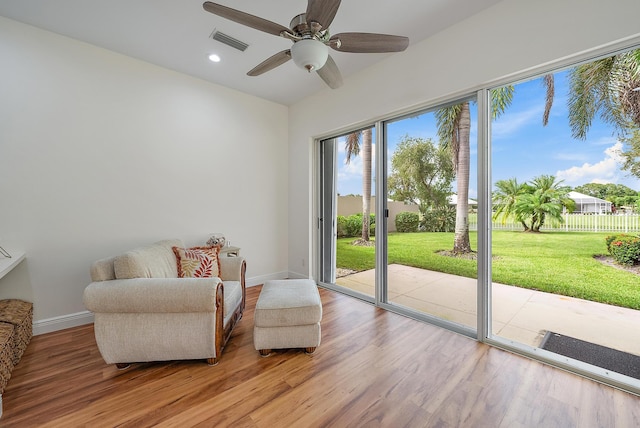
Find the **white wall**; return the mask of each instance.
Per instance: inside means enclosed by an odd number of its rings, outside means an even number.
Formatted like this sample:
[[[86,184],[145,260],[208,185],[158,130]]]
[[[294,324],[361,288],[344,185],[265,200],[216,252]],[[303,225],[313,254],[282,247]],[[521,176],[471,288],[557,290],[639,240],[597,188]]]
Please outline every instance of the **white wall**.
[[[394,55],[382,62],[354,76],[346,77],[344,87],[334,91],[328,90],[306,99],[291,107],[289,118],[289,269],[292,275],[304,277],[312,275],[309,260],[312,256],[312,242],[314,218],[312,195],[313,164],[312,137],[388,115],[415,105],[423,104],[529,68],[570,56],[639,33],[640,2],[636,0],[536,0],[506,0],[420,43],[410,45],[407,51]]]
[[[240,246],[248,262],[248,284],[254,284],[269,278],[286,276],[287,266],[287,170],[288,108],[0,17],[0,246],[27,251],[27,258],[18,269],[0,280],[0,298],[25,298],[34,302],[35,322],[55,327],[57,318],[86,311],[82,303],[82,291],[89,282],[89,265],[95,260],[164,238],[182,238],[187,245],[204,243],[210,232],[223,232],[234,245]]]

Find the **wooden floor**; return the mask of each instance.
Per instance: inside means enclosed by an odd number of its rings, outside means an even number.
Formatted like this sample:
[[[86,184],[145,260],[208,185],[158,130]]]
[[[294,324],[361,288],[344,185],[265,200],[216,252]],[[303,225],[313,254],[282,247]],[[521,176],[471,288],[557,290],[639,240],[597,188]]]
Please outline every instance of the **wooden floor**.
[[[253,312],[260,287],[248,289],[247,309],[217,366],[211,367],[200,361],[169,362],[136,364],[122,371],[104,363],[98,352],[90,325],[34,337],[13,375],[3,396],[4,414],[0,422],[1,427],[193,427],[233,426],[238,427],[458,427],[640,427],[640,398],[477,342],[449,331],[393,314],[331,291],[320,290],[323,303],[322,342],[313,356],[291,350],[278,352],[264,359],[252,347]]]

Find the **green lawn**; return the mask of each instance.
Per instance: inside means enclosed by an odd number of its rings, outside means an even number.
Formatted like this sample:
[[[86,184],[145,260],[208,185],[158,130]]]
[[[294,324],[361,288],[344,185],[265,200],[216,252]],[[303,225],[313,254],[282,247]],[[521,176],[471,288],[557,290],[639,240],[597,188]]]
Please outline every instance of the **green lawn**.
[[[492,269],[494,282],[554,293],[640,310],[640,276],[598,262],[592,256],[606,253],[605,238],[610,233],[572,232],[547,232],[535,234],[512,231],[493,231],[493,258]],[[453,233],[391,233],[388,239],[388,260],[390,264],[394,263],[475,278],[477,277],[477,261],[459,259],[436,254],[440,250],[451,250],[453,243]],[[337,244],[337,267],[360,271],[375,268],[375,252],[373,247],[363,247],[350,245],[354,238],[341,238]],[[470,232],[472,247],[476,248],[477,236],[475,232]]]

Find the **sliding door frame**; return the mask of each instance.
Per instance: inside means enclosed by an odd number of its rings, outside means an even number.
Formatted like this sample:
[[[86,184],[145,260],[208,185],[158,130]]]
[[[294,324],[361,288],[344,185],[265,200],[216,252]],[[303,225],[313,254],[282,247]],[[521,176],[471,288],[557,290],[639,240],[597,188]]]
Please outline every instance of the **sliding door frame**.
[[[386,169],[387,159],[384,141],[384,122],[431,109],[475,96],[478,106],[478,268],[477,295],[477,328],[473,329],[413,311],[388,303],[386,270],[378,267],[387,265],[386,226],[386,198],[377,197],[375,209],[376,218],[385,220],[376,224],[376,232],[386,239],[376,239],[376,295],[374,303],[381,308],[436,325],[474,338],[481,342],[527,357],[635,394],[640,396],[640,381],[632,380],[625,376],[602,369],[538,348],[492,335],[492,319],[491,227],[491,188],[490,91],[501,86],[518,83],[545,74],[610,56],[632,48],[640,48],[640,35],[635,35],[591,50],[567,57],[481,84],[475,87],[439,98],[425,104],[405,109],[375,120],[363,122],[358,125],[333,131],[314,138],[316,157],[320,152],[317,146],[323,140],[372,126],[376,126],[376,166],[378,178],[375,183],[376,195],[386,195],[387,185]],[[319,174],[315,174],[314,206],[318,203],[319,191]],[[323,237],[318,233],[314,233],[314,251],[318,253],[318,241]],[[317,264],[312,271],[317,275],[321,268]],[[316,253],[316,264],[321,263],[321,257]],[[333,289],[330,284],[322,283],[320,285]],[[345,293],[362,298],[355,293]],[[319,213],[317,205],[314,213]],[[317,158],[313,165],[318,165]]]

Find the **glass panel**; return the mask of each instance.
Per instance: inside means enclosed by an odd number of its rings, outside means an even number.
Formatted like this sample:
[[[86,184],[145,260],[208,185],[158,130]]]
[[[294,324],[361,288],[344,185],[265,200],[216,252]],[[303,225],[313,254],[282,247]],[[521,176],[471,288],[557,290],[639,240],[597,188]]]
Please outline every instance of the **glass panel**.
[[[636,51],[560,71],[512,86],[513,99],[491,126],[491,165],[493,189],[492,262],[492,331],[493,335],[554,352],[622,373],[623,366],[609,366],[616,349],[624,360],[640,354],[640,280],[638,269],[626,268],[614,259],[619,248],[640,248],[640,244],[632,238],[616,236],[622,233],[639,236],[638,201],[640,180],[624,171],[626,152],[639,149],[640,103],[640,52]],[[553,100],[547,126],[543,124],[547,100]],[[627,167],[640,167],[637,156],[628,158]],[[492,92],[495,99],[505,91],[501,88]],[[607,242],[614,244],[613,252],[608,251]],[[633,250],[619,252],[629,255]]]
[[[373,185],[375,174],[375,128],[366,128],[331,140],[335,147],[335,183],[333,199],[336,208],[334,215],[335,254],[334,272],[336,284],[370,300],[375,299],[375,214],[375,193]],[[328,243],[328,235],[325,233],[325,243]],[[325,205],[329,199],[324,197]]]
[[[477,264],[476,260],[477,236],[475,229],[477,184],[477,110],[475,102],[467,101],[421,113],[385,124],[385,136],[387,159],[387,188],[388,194],[387,299],[389,303],[457,324],[475,329],[477,322]]]

